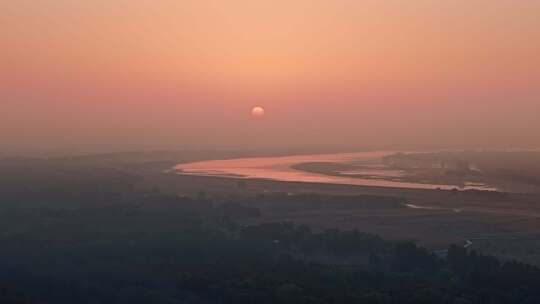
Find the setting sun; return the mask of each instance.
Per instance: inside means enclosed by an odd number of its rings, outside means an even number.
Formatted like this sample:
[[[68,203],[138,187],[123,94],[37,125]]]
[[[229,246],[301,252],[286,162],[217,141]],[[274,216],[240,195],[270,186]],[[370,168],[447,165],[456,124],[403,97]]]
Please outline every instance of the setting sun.
[[[527,304],[540,302],[540,0],[0,0],[0,304],[145,303],[256,303],[260,304],[323,303]]]
[[[265,112],[264,108],[260,106],[255,106],[251,111],[251,116],[254,118],[259,119],[265,116]]]

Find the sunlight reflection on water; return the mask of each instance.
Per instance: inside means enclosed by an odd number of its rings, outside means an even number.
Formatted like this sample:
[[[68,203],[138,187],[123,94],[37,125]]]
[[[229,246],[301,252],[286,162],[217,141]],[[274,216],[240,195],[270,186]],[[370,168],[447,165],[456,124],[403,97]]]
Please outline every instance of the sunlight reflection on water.
[[[177,174],[207,176],[216,176],[238,178],[266,179],[280,181],[303,182],[352,185],[387,187],[423,189],[443,189],[447,190],[458,188],[456,185],[424,183],[401,181],[395,179],[405,175],[405,171],[385,168],[382,162],[382,157],[396,153],[396,151],[377,151],[373,152],[342,153],[330,154],[301,155],[274,157],[261,157],[203,161],[176,165]],[[307,172],[292,168],[293,165],[318,162],[333,163],[347,163],[360,161],[369,164],[365,170],[357,169],[350,171],[343,171],[341,176],[335,176],[319,173]],[[458,189],[467,190],[497,190],[496,188],[480,183],[466,183]],[[350,177],[343,175],[352,175]]]

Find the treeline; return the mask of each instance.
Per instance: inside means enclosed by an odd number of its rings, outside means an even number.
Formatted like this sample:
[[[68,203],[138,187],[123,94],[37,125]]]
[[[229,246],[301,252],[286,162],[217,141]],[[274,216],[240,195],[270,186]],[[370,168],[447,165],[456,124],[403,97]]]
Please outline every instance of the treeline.
[[[353,231],[326,230],[318,231],[291,223],[271,223],[249,226],[239,225],[234,219],[241,217],[257,217],[259,210],[250,203],[231,200],[218,204],[202,196],[197,198],[163,196],[158,193],[142,193],[123,200],[116,204],[93,206],[84,204],[39,206],[4,204],[0,206],[0,286],[6,286],[6,292],[0,294],[1,303],[268,303],[479,303],[540,303],[540,271],[535,267],[513,262],[501,262],[491,256],[484,256],[457,246],[450,247],[446,258],[439,257],[426,249],[409,242],[391,242],[374,235]]]

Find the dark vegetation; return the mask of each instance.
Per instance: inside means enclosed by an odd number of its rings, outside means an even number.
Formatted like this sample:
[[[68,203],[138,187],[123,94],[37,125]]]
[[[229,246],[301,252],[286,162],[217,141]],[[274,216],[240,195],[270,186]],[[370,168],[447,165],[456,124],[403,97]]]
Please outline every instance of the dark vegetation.
[[[0,188],[0,303],[292,303],[540,303],[540,269],[516,262],[501,262],[491,256],[484,256],[457,246],[451,246],[446,254],[437,255],[410,242],[386,241],[375,235],[352,231],[327,230],[318,231],[289,222],[278,222],[247,226],[239,225],[237,219],[260,216],[257,203],[281,199],[323,205],[339,204],[344,205],[355,204],[368,205],[371,200],[397,208],[401,201],[392,198],[368,196],[281,195],[212,200],[203,193],[196,197],[180,197],[134,188],[139,177],[115,169],[90,167],[51,167],[50,175],[39,172],[13,173],[12,178],[2,177]]]

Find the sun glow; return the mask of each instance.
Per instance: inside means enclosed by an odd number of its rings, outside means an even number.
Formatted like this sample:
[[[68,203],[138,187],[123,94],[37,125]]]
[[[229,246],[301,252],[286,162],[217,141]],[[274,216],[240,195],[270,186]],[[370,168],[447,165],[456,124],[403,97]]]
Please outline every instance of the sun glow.
[[[260,119],[260,118],[264,117],[265,113],[265,112],[264,108],[260,106],[255,106],[251,111],[251,116],[256,119]]]

